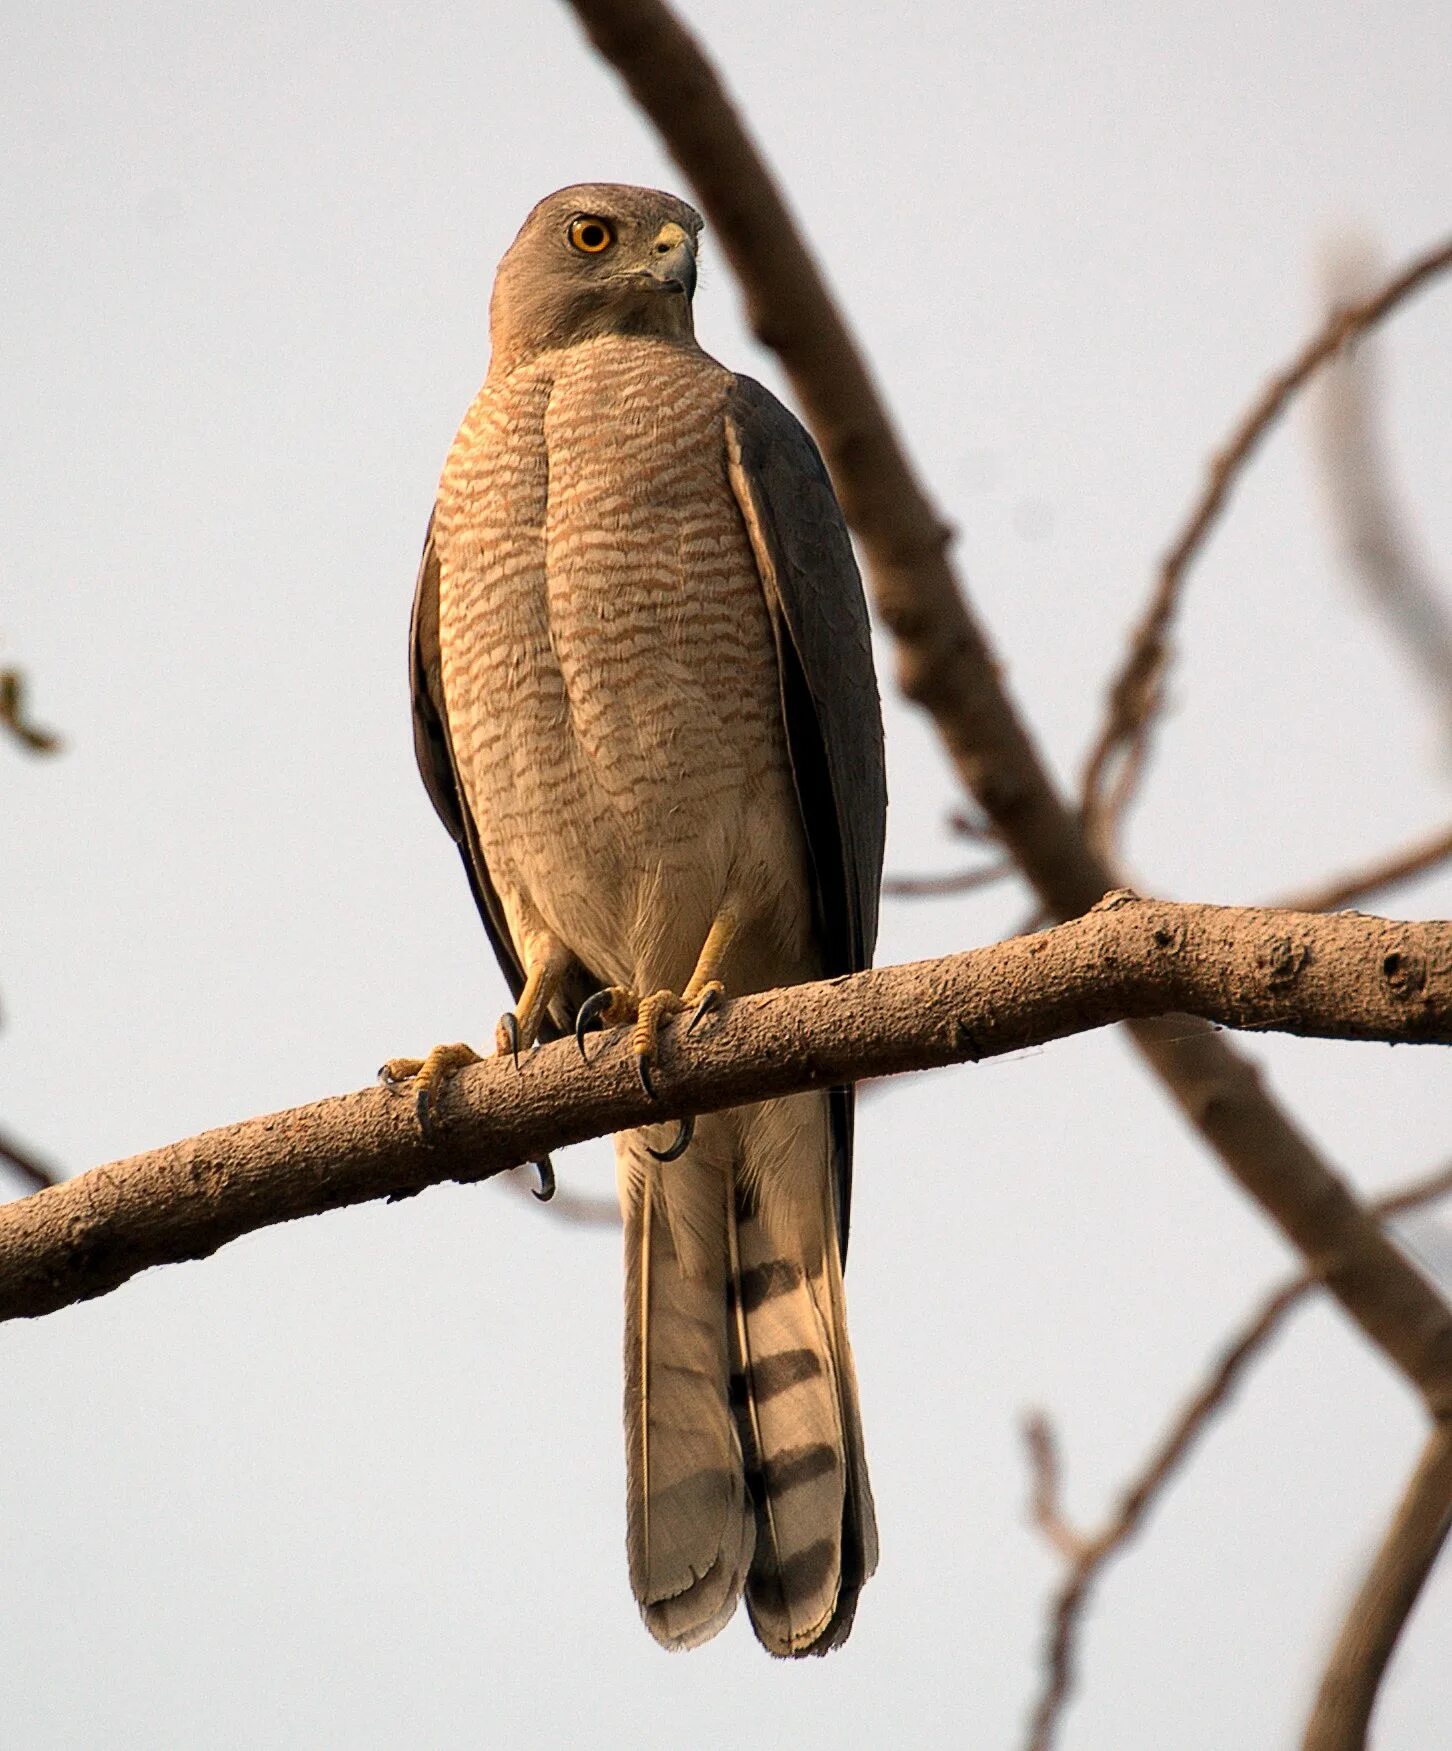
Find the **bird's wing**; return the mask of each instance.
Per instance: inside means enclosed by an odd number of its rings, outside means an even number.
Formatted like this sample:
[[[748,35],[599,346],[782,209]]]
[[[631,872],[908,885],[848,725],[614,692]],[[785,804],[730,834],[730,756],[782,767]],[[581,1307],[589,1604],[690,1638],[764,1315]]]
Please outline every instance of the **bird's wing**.
[[[489,875],[453,755],[441,670],[439,623],[439,565],[431,518],[423,549],[412,612],[410,639],[410,677],[415,753],[420,774],[438,815],[458,846],[484,926],[511,992],[517,1000],[526,979],[520,956],[512,939],[501,903]],[[546,1019],[540,1037],[552,1039],[561,1031],[557,1020]]]
[[[762,385],[738,376],[726,407],[729,476],[752,543],[777,642],[783,712],[793,776],[809,855],[823,971],[829,978],[869,966],[876,940],[885,829],[886,793],[882,723],[871,650],[867,607],[844,519],[817,448],[799,421]],[[850,1090],[833,1092],[833,1127],[839,1235],[845,1255],[851,1168],[852,1100]]]

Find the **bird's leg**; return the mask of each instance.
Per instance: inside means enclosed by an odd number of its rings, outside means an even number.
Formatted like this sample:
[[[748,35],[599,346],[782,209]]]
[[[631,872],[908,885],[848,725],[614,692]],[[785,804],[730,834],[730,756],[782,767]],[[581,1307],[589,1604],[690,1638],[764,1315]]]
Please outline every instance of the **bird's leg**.
[[[511,1054],[517,1066],[520,1053],[529,1050],[535,1043],[548,1010],[572,962],[571,952],[556,937],[548,936],[539,944],[530,944],[531,951],[538,947],[541,952],[530,954],[526,980],[514,1009],[501,1017],[496,1028],[496,1052]]]
[[[633,1020],[635,1024],[631,1045],[640,1082],[649,1098],[656,1098],[649,1069],[656,1052],[660,1024],[669,1016],[691,1011],[688,1032],[723,999],[724,987],[719,975],[727,951],[740,926],[736,912],[724,906],[714,919],[689,982],[681,995],[669,990],[659,990],[642,999],[626,987],[610,986],[596,992],[579,1008],[575,1033],[581,1056],[585,1056],[584,1036],[590,1028],[616,1026]],[[690,1117],[680,1122],[675,1139],[663,1152],[647,1148],[657,1161],[672,1162],[681,1156],[691,1141],[694,1121]]]
[[[496,1028],[496,1048],[499,1053],[510,1053],[518,1063],[519,1053],[535,1044],[547,1010],[571,962],[570,952],[553,936],[529,943],[527,977],[516,1008],[501,1018]],[[423,1058],[397,1058],[387,1061],[380,1070],[380,1078],[389,1085],[412,1080],[419,1124],[426,1137],[432,1134],[431,1110],[442,1085],[461,1068],[481,1061],[480,1054],[464,1042],[436,1046]]]
[[[719,975],[725,955],[739,927],[739,920],[731,907],[724,907],[713,922],[690,980],[681,995],[665,989],[651,994],[638,1004],[631,1046],[642,1087],[651,1098],[655,1098],[650,1076],[650,1067],[656,1055],[660,1025],[667,1017],[692,1011],[691,1028],[720,1001],[725,991]]]

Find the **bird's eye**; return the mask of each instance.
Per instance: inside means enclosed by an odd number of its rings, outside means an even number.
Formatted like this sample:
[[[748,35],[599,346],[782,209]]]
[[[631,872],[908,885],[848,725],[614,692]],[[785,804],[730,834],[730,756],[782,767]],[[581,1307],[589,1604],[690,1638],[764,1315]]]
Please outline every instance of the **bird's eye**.
[[[583,216],[572,221],[568,229],[568,239],[573,248],[583,253],[596,254],[604,252],[614,242],[614,230],[606,220],[591,216]]]

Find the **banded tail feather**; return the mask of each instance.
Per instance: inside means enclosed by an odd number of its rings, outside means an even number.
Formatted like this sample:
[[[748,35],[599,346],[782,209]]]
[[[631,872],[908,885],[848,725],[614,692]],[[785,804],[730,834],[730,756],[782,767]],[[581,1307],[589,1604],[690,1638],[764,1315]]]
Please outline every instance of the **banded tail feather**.
[[[648,1628],[667,1647],[695,1647],[725,1626],[743,1592],[756,1636],[780,1658],[824,1653],[847,1638],[861,1585],[876,1565],[877,1543],[844,1310],[826,1152],[826,1098],[802,1097],[808,1123],[752,1124],[765,1110],[703,1117],[687,1157],[665,1167],[652,1160],[636,1134],[616,1139],[626,1229],[626,1402],[631,1580]],[[765,1132],[791,1142],[790,1159],[751,1160]]]

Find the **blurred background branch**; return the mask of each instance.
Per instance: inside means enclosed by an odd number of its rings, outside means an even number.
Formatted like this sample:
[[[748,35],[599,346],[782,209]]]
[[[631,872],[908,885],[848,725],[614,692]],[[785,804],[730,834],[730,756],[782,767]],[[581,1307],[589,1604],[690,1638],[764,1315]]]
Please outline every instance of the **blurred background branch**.
[[[1439,720],[1444,758],[1452,762],[1452,605],[1417,539],[1395,483],[1384,414],[1385,384],[1376,341],[1369,338],[1343,350],[1329,363],[1310,405],[1312,432],[1324,482],[1327,513],[1351,575],[1425,693]],[[1386,275],[1377,250],[1367,241],[1347,238],[1333,244],[1325,251],[1321,280],[1331,323],[1339,312],[1367,304]]]
[[[35,724],[28,716],[26,706],[26,682],[21,672],[14,668],[0,669],[0,725],[22,746],[33,752],[52,753],[59,750],[61,742],[56,734]]]
[[[1082,779],[1081,808],[1090,840],[1107,856],[1120,836],[1124,816],[1138,789],[1156,723],[1165,703],[1165,678],[1173,655],[1171,635],[1188,571],[1223,511],[1239,475],[1292,400],[1312,378],[1412,296],[1452,266],[1451,239],[1424,252],[1374,290],[1335,305],[1318,331],[1266,385],[1210,462],[1204,487],[1161,563],[1147,607],[1133,633],[1126,656],[1111,685],[1105,720],[1088,755]],[[1365,394],[1340,421],[1337,442],[1342,476],[1353,475],[1359,509],[1348,515],[1364,543],[1355,549],[1365,567],[1365,554],[1376,550],[1377,595],[1389,615],[1408,629],[1419,623],[1446,635],[1445,616],[1430,609],[1436,595],[1408,564],[1383,482],[1365,470],[1372,453]],[[1440,677],[1448,674],[1440,651],[1425,660]]]
[[[1324,912],[1347,907],[1372,898],[1382,899],[1406,883],[1434,870],[1452,858],[1452,828],[1443,828],[1358,869],[1348,871],[1316,887],[1277,899],[1274,903],[1297,911]]]
[[[1116,1507],[1097,1530],[1083,1533],[1069,1522],[1062,1505],[1058,1441],[1049,1418],[1040,1411],[1027,1415],[1024,1430],[1032,1483],[1030,1518],[1066,1563],[1066,1573],[1050,1604],[1043,1686],[1032,1713],[1027,1741],[1028,1751],[1050,1751],[1075,1684],[1078,1634],[1083,1616],[1106,1563],[1136,1537],[1152,1507],[1183,1466],[1215,1415],[1226,1406],[1248,1365],[1263,1352],[1291,1312],[1323,1284],[1323,1275],[1307,1271],[1289,1279],[1268,1295],[1223,1352],[1203,1384],[1189,1396],[1130,1483],[1121,1491]],[[1383,1220],[1424,1208],[1452,1194],[1452,1162],[1371,1202],[1370,1208]],[[1403,1619],[1416,1601],[1416,1585],[1400,1592]]]
[[[62,743],[55,733],[37,726],[27,715],[24,678],[19,670],[12,668],[0,669],[0,724],[21,746],[34,753],[48,754],[59,751]],[[59,1183],[56,1174],[36,1156],[0,1130],[0,1163],[18,1177],[30,1191]]]
[[[0,1130],[0,1164],[16,1175],[25,1185],[29,1192],[60,1183],[60,1176],[48,1165],[4,1132]]]

